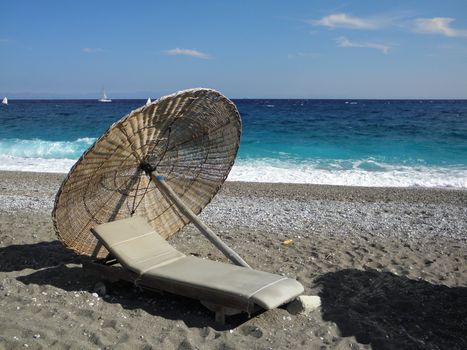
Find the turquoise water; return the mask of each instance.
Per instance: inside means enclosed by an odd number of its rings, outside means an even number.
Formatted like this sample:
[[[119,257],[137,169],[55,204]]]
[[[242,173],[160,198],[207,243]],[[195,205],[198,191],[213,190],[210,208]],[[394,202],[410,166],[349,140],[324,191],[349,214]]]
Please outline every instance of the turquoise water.
[[[238,158],[229,180],[284,182],[319,183],[378,186],[404,186],[467,187],[467,101],[389,100],[235,100],[243,120],[243,132]],[[119,100],[105,104],[89,100],[25,101],[10,101],[9,105],[0,107],[0,169],[11,170],[66,172],[76,159],[114,122],[132,110],[144,104],[144,100]]]

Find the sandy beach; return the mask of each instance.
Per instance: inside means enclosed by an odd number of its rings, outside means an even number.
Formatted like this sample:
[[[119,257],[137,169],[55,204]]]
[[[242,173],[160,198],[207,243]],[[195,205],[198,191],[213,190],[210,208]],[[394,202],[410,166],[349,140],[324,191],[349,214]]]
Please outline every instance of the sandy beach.
[[[225,326],[216,325],[213,315],[197,301],[172,295],[141,291],[126,283],[109,284],[106,295],[92,294],[99,277],[88,273],[81,267],[80,258],[57,241],[50,216],[55,194],[65,175],[59,174],[0,172],[0,349],[30,348],[113,349],[467,349],[467,190],[412,188],[375,188],[228,182],[201,215],[205,222],[255,268],[296,278],[304,285],[306,295],[320,295],[323,306],[309,314],[293,315],[282,307],[249,317],[245,314],[228,318]],[[226,261],[191,224],[170,241],[184,253],[216,260]],[[289,247],[281,244],[286,238],[294,241]]]

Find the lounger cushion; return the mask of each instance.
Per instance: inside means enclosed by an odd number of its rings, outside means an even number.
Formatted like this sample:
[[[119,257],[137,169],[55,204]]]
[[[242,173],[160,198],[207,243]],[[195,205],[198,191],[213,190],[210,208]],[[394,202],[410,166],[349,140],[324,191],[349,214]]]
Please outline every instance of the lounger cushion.
[[[146,278],[163,279],[180,286],[185,285],[194,285],[200,292],[216,294],[220,292],[227,298],[233,298],[238,299],[239,304],[242,300],[252,300],[256,304],[265,309],[272,309],[285,303],[303,293],[303,286],[295,280],[282,276],[238,266],[194,257],[186,257],[171,263],[149,270],[144,274]]]
[[[295,280],[282,276],[238,266],[184,255],[173,248],[169,243],[159,236],[149,224],[142,217],[133,217],[128,219],[120,220],[100,225],[91,230],[96,236],[117,259],[123,266],[139,274],[141,283],[154,287],[167,290],[171,292],[198,298],[233,307],[240,307],[246,310],[250,310],[253,303],[265,309],[271,309],[281,305],[293,299],[304,291],[303,286]]]
[[[131,218],[116,221],[100,225],[91,230],[104,245],[124,267],[141,275],[146,271],[157,266],[169,263],[186,256],[175,249],[164,239],[156,233],[146,220],[141,217],[136,216]]]

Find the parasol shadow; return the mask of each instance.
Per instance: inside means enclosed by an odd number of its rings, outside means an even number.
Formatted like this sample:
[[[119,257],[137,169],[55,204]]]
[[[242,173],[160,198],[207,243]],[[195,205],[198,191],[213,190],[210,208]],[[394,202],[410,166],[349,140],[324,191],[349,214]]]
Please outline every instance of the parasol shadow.
[[[316,281],[322,288],[320,295],[322,302],[322,316],[325,321],[331,321],[337,324],[343,336],[354,336],[359,343],[370,344],[373,349],[467,349],[467,288],[432,284],[424,280],[414,280],[387,272],[381,272],[374,270],[366,270],[346,269],[340,271],[327,273],[319,277]]]

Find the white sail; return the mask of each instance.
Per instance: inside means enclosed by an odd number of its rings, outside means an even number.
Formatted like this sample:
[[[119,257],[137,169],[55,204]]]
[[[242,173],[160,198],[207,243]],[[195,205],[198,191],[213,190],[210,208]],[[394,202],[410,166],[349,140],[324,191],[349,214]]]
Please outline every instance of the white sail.
[[[7,105],[8,105],[8,101],[7,97],[4,97],[2,101],[2,104]]]
[[[105,90],[102,90],[102,98],[99,99],[99,102],[112,102],[112,100],[107,97]]]
[[[151,100],[149,97],[146,102],[146,106],[147,105],[151,104]]]

